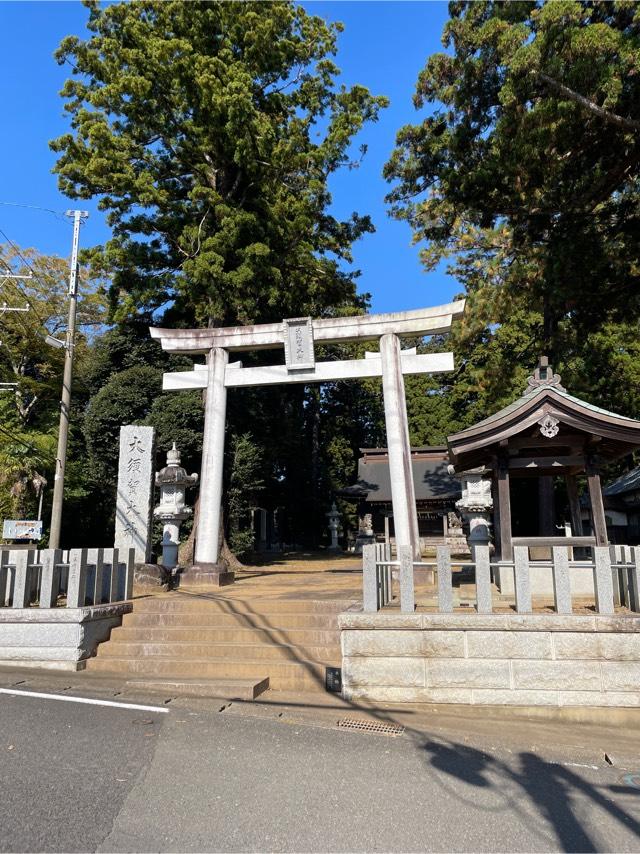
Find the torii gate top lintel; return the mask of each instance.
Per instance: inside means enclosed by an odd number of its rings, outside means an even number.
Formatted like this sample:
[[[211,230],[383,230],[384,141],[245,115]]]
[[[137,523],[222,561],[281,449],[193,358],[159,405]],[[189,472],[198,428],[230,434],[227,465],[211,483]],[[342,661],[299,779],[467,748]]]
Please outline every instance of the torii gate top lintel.
[[[311,319],[314,340],[318,342],[331,343],[374,340],[388,333],[417,336],[438,334],[448,332],[454,319],[460,317],[464,313],[465,300],[459,300],[439,306],[402,312],[358,315],[344,317]],[[278,348],[285,345],[285,322],[220,328],[180,329],[150,328],[151,337],[160,341],[163,350],[172,353],[204,354],[215,348],[236,351]]]

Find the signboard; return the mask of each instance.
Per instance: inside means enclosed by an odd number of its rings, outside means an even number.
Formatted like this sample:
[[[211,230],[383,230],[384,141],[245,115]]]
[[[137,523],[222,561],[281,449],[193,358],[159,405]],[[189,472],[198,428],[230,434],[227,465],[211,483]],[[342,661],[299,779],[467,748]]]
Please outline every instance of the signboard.
[[[287,370],[312,370],[315,366],[314,345],[312,319],[308,318],[292,318],[284,321],[284,333],[285,359]]]
[[[41,520],[4,520],[3,525],[3,539],[22,540],[39,540],[42,536],[42,528],[43,524]]]

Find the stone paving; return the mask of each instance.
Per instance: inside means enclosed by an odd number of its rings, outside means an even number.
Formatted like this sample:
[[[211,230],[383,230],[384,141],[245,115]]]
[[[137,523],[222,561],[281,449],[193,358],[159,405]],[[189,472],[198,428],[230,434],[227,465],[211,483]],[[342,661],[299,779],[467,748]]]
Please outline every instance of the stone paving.
[[[257,559],[236,572],[236,582],[232,585],[202,594],[201,590],[181,588],[186,591],[212,598],[231,599],[255,599],[342,600],[346,605],[362,603],[362,557],[357,555],[336,555],[319,552],[293,552],[264,556],[260,563]],[[461,611],[475,610],[475,587],[472,569],[460,566],[453,569],[454,583],[454,608]],[[426,612],[437,611],[437,586],[424,581],[416,573],[415,588],[416,610]],[[514,609],[513,594],[502,595],[492,584],[493,613],[511,613]],[[553,597],[534,596],[534,611],[540,613],[554,613]],[[573,608],[575,614],[592,614],[594,610],[593,599],[574,597]],[[395,597],[384,610],[399,610],[398,591],[394,589]],[[616,613],[626,613],[628,609],[616,607]],[[422,559],[431,560],[433,556],[428,554]]]

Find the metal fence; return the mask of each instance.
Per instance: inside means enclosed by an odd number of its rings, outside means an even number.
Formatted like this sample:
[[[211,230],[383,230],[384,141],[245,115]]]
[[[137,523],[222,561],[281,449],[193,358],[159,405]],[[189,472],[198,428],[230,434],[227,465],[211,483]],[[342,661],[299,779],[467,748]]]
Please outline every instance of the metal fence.
[[[392,560],[389,545],[372,544],[363,547],[363,608],[365,612],[375,612],[388,605],[392,598],[393,576],[398,579],[400,611],[411,614],[415,609],[414,568],[424,567],[436,572],[437,610],[441,613],[452,613],[454,606],[453,566],[474,569],[477,614],[489,614],[493,612],[492,583],[495,569],[513,571],[515,608],[518,613],[527,614],[533,611],[531,580],[531,569],[550,568],[552,573],[554,608],[557,614],[573,614],[571,583],[572,571],[592,572],[596,612],[600,614],[614,614],[616,606],[625,606],[634,612],[640,612],[640,547],[616,545],[612,546],[592,547],[592,559],[573,560],[568,546],[553,546],[551,561],[530,560],[528,546],[515,546],[513,562],[491,563],[489,546],[476,546],[475,561],[462,559],[453,561],[450,546],[438,546],[435,560],[414,562],[411,547],[399,546],[397,560]]]
[[[135,560],[135,549],[72,549],[67,552],[56,549],[35,550],[13,550],[6,548],[0,550],[0,607],[23,608],[35,607],[46,608],[66,607],[73,608],[117,602],[132,598]]]

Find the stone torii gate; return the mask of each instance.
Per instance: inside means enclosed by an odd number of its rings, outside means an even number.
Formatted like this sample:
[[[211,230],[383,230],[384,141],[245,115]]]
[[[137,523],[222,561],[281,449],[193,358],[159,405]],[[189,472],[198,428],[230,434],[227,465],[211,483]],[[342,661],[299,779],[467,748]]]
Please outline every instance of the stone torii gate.
[[[233,582],[233,575],[219,560],[219,533],[222,493],[227,388],[294,383],[308,384],[359,378],[382,377],[396,546],[411,545],[416,558],[421,557],[411,459],[403,375],[453,371],[453,353],[417,355],[415,349],[401,351],[399,335],[424,336],[449,332],[454,319],[462,315],[465,303],[461,300],[446,305],[404,312],[319,319],[293,318],[276,323],[248,326],[188,330],[151,328],[150,332],[166,352],[207,356],[206,365],[195,364],[192,371],[163,374],[163,390],[206,389],[199,514],[193,571],[189,572],[191,582],[218,585]],[[380,352],[366,353],[364,359],[316,362],[314,345],[379,340]],[[240,361],[229,362],[229,353],[284,347],[286,364],[245,368]]]

